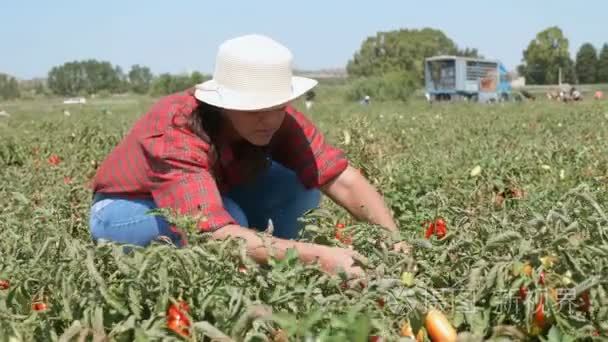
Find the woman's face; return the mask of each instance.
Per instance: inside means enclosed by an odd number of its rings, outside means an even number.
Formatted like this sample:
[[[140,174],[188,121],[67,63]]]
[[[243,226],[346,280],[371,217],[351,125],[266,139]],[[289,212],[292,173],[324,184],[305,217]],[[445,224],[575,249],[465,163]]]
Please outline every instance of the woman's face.
[[[236,132],[244,139],[256,146],[266,146],[271,140],[276,131],[280,128],[284,118],[286,105],[282,105],[277,107],[256,111],[224,110],[224,115],[228,120]]]

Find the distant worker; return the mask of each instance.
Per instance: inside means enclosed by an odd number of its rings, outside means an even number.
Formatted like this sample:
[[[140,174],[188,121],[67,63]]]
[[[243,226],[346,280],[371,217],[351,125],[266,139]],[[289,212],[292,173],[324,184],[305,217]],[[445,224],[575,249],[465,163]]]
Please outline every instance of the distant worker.
[[[370,97],[369,95],[365,95],[363,99],[360,102],[360,104],[365,105],[369,105],[371,101]]]
[[[583,98],[581,93],[574,87],[572,87],[570,91],[570,98],[574,101],[582,101]]]
[[[594,95],[594,99],[599,100],[601,100],[603,97],[603,92],[598,90],[599,91],[596,91]]]
[[[312,107],[314,99],[315,99],[316,95],[316,93],[312,90],[311,90],[307,92],[305,96],[305,105],[307,109],[310,109]]]
[[[533,94],[525,90],[521,90],[521,94],[527,99],[534,101],[536,98]]]

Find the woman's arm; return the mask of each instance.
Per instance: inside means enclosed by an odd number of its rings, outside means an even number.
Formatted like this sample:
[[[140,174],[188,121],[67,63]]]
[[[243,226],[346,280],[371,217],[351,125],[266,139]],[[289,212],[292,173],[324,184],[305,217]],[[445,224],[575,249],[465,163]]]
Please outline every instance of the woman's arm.
[[[362,258],[359,254],[349,249],[325,246],[314,244],[282,239],[270,236],[266,236],[263,238],[254,230],[236,225],[228,225],[213,232],[211,236],[215,239],[238,238],[245,240],[248,255],[257,262],[262,264],[266,263],[271,255],[278,259],[283,259],[288,249],[295,249],[301,261],[305,263],[311,263],[319,261],[321,268],[325,271],[329,273],[335,274],[342,270],[352,277],[364,275],[363,270],[359,267],[354,265],[354,258]]]
[[[380,225],[392,232],[397,232],[398,230],[391,213],[385,203],[383,198],[377,191],[357,170],[349,165],[341,174],[320,189],[335,202],[343,207],[359,220],[363,220]]]

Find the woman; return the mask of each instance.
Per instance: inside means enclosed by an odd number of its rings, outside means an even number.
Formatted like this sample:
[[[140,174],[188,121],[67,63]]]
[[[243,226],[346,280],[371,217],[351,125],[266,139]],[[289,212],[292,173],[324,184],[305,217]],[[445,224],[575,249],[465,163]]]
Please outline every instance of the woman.
[[[271,219],[275,228],[271,243],[273,255],[281,259],[288,248],[295,248],[303,262],[319,261],[324,270],[332,273],[342,270],[351,275],[360,275],[362,270],[352,264],[355,251],[295,241],[299,228],[297,217],[319,205],[321,191],[355,216],[383,226],[394,233],[398,230],[381,196],[348,162],[341,151],[326,143],[323,136],[309,120],[290,105],[291,101],[304,94],[317,84],[314,80],[292,76],[292,55],[288,49],[266,36],[248,35],[226,41],[219,47],[213,79],[198,85],[194,89],[168,96],[160,100],[143,116],[100,166],[94,181],[94,197],[90,220],[92,237],[96,241],[101,239],[145,246],[153,240],[168,237],[178,245],[183,244],[179,234],[161,217],[149,215],[148,211],[155,208],[173,208],[183,214],[200,215],[199,227],[217,239],[230,237],[244,238],[249,255],[260,263],[266,262],[270,252],[253,229],[264,230]]]

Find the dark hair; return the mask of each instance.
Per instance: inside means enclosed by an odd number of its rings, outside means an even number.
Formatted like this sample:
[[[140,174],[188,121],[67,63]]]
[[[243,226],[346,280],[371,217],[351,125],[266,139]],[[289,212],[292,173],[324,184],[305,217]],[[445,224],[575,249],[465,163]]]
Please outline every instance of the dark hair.
[[[214,159],[220,160],[220,150],[217,145],[223,118],[221,108],[202,102],[197,100],[198,106],[187,119],[187,125],[191,132],[192,132],[205,141],[209,143]],[[236,159],[240,160],[240,171],[244,176],[242,180],[246,182],[253,179],[270,166],[270,161],[267,147],[259,147],[246,142],[242,142],[234,146],[232,151]]]
[[[222,109],[218,107],[197,100],[198,104],[197,108],[192,113],[188,118],[187,126],[195,134],[204,140],[213,145],[217,142],[218,135],[220,131],[222,116]]]

